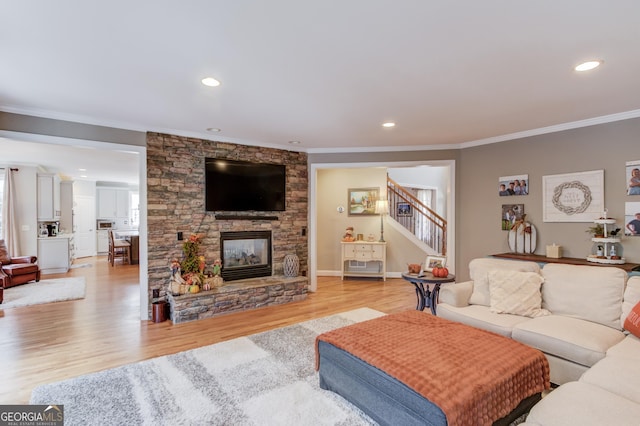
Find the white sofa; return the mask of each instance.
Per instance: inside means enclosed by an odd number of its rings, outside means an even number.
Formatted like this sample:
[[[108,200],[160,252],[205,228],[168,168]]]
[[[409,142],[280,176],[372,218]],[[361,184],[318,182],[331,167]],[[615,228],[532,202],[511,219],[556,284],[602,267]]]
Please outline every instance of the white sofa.
[[[526,423],[532,425],[569,425],[640,424],[640,339],[625,332],[623,328],[624,321],[632,308],[640,301],[640,276],[629,277],[623,269],[613,267],[546,264],[541,270],[537,263],[487,258],[470,261],[470,281],[442,286],[437,311],[438,316],[495,332],[512,338],[542,351],[549,360],[552,384],[562,385],[555,389],[532,409]],[[526,286],[530,291],[537,275],[540,275],[539,309],[529,310],[527,316],[495,312],[501,309],[496,298],[501,288],[497,280],[511,276],[517,287],[525,276],[529,280]],[[535,295],[529,294],[528,305]],[[524,309],[517,306],[516,311]]]

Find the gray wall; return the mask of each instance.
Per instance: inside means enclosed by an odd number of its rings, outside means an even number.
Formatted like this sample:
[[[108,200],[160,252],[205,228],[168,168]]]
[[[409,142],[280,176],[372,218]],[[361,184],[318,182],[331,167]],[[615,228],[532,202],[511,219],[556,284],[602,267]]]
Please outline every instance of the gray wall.
[[[527,219],[536,227],[538,239],[535,253],[545,255],[546,245],[556,243],[563,246],[565,257],[584,258],[591,253],[592,244],[590,235],[585,232],[591,223],[543,223],[542,202],[542,176],[604,169],[605,203],[609,217],[618,219],[617,226],[624,228],[624,202],[640,202],[640,196],[627,196],[625,192],[626,184],[625,161],[640,160],[638,136],[640,132],[640,118],[621,121],[460,150],[460,161],[458,167],[457,205],[457,265],[466,265],[474,258],[508,251],[507,232],[500,229],[501,205],[511,203],[524,204]],[[497,190],[498,177],[519,174],[529,174],[529,196],[499,197]],[[640,262],[640,238],[624,237],[622,243],[627,262]]]

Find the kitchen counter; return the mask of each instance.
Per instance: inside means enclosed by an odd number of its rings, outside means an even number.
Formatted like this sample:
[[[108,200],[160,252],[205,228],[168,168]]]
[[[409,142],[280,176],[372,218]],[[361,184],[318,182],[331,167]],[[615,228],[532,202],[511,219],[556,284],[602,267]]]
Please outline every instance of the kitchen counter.
[[[69,239],[73,238],[73,234],[59,234],[56,236],[45,236],[47,237],[39,236],[38,239],[41,240],[60,239],[64,238]]]
[[[139,264],[139,232],[136,230],[113,230],[114,238],[119,239],[123,239],[131,243],[131,264]]]

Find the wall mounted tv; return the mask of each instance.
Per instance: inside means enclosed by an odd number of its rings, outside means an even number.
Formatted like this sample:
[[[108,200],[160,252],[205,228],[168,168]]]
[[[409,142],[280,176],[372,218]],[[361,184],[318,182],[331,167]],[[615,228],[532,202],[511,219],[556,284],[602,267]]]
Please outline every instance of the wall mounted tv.
[[[286,177],[286,167],[282,165],[212,158],[205,158],[205,201],[206,211],[232,211],[236,212],[249,211],[285,211]]]

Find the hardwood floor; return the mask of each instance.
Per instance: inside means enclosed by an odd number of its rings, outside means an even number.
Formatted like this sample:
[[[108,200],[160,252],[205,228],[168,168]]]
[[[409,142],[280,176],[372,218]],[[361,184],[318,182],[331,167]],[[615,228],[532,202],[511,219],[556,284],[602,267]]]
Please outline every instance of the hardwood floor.
[[[0,310],[0,404],[25,404],[29,401],[32,389],[39,385],[186,350],[307,320],[362,307],[367,307],[389,313],[415,308],[416,298],[413,286],[401,279],[373,280],[342,280],[338,277],[318,277],[318,292],[312,293],[304,301],[225,315],[210,319],[175,325],[170,321],[158,323],[139,320],[139,286],[137,265],[122,265],[110,266],[104,256],[76,260],[75,264],[85,264],[89,266],[73,269],[67,274],[44,275],[43,279],[58,278],[68,276],[85,276],[87,291],[85,299],[4,310]]]

